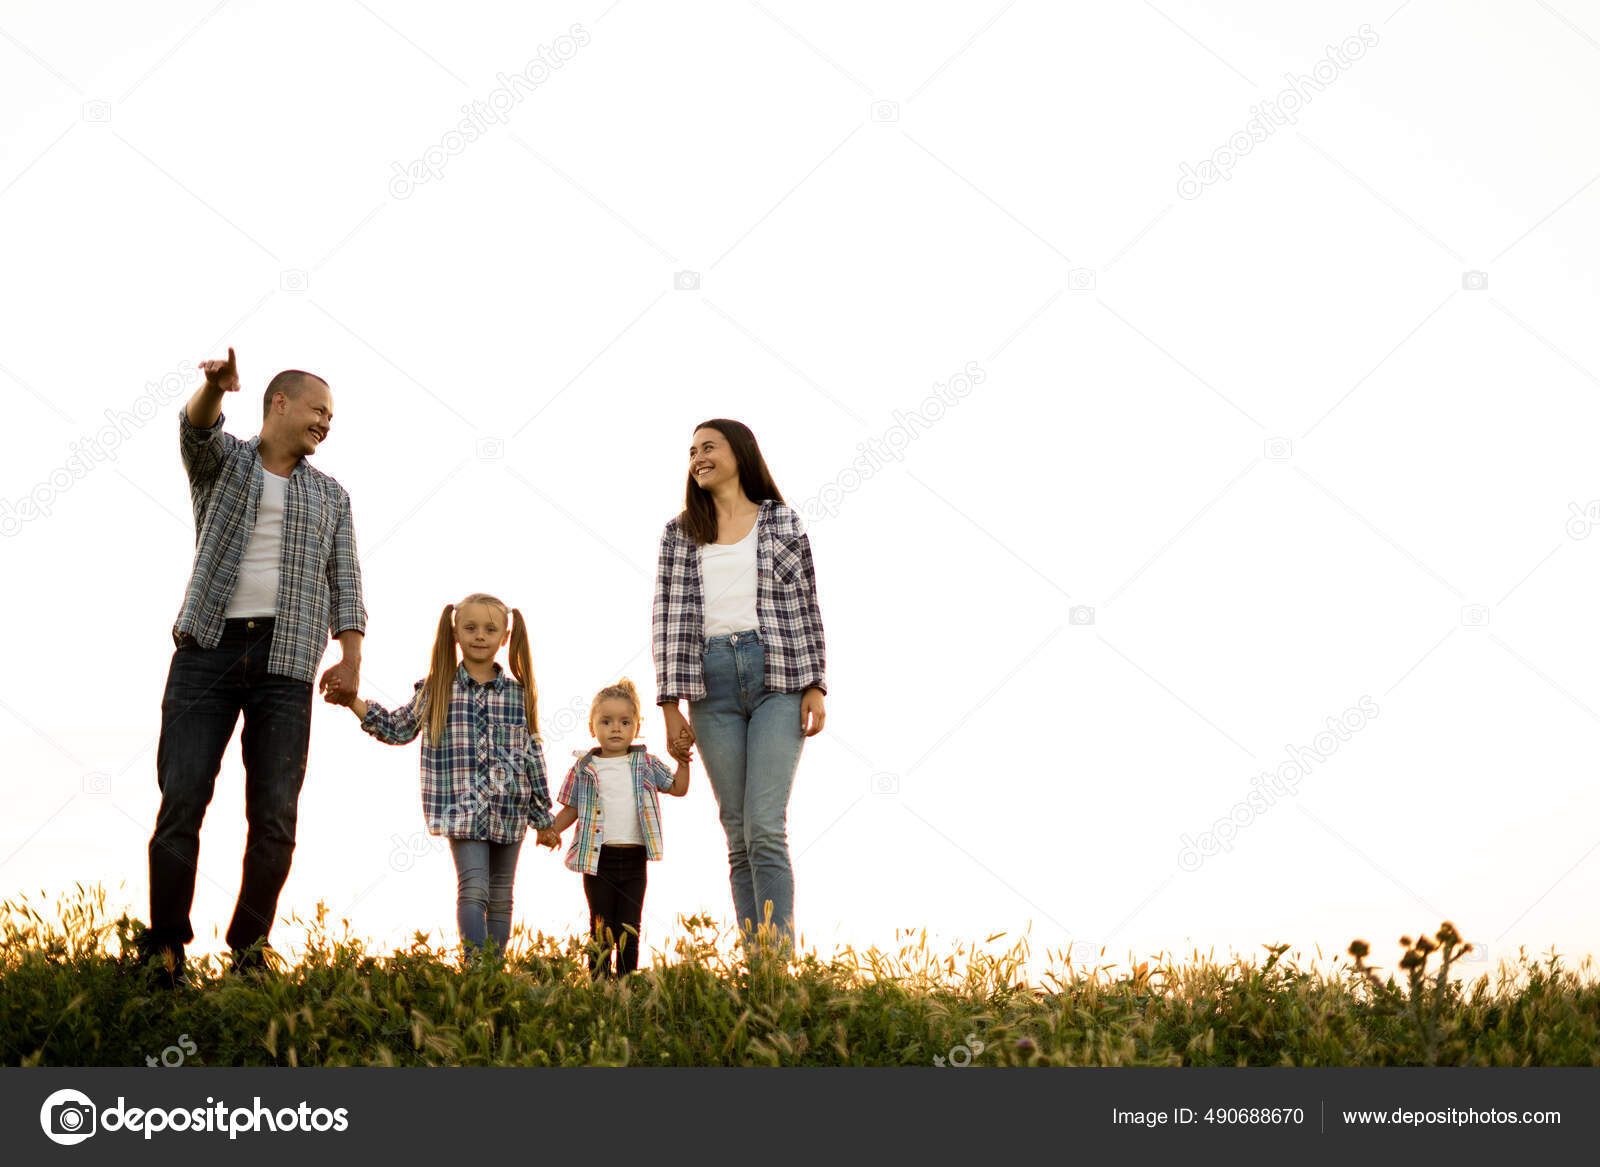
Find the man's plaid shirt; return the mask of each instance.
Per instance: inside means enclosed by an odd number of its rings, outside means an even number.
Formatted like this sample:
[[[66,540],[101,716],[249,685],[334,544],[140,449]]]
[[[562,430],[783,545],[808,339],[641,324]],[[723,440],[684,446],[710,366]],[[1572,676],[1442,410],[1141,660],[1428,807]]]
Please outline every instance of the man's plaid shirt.
[[[770,498],[761,502],[757,521],[757,611],[765,661],[765,685],[774,692],[799,692],[814,686],[825,692],[825,646],[810,545],[797,511]],[[700,700],[706,696],[702,667],[705,644],[701,549],[675,516],[665,527],[661,538],[652,615],[652,632],[658,703],[677,699]]]
[[[552,818],[541,739],[529,732],[524,703],[524,687],[496,663],[492,682],[476,682],[461,663],[456,670],[443,739],[437,743],[424,742],[421,753],[421,799],[430,834],[456,839],[509,843],[521,841],[530,825],[537,830],[551,825]],[[369,700],[360,728],[385,743],[403,745],[415,739],[428,721],[425,681],[418,681],[410,703],[393,711]]]
[[[556,800],[578,812],[573,840],[565,855],[565,864],[570,870],[592,875],[597,873],[600,848],[604,841],[601,800],[592,758],[599,754],[599,746],[586,751],[573,751],[576,759],[566,777]],[[663,854],[663,837],[657,789],[669,789],[675,781],[675,771],[660,759],[648,753],[644,744],[631,745],[628,755],[640,830],[649,860],[660,860]]]
[[[366,617],[348,493],[332,478],[315,469],[303,458],[294,466],[286,486],[276,611],[267,670],[312,682],[330,639],[345,631],[365,632]],[[175,643],[187,632],[202,648],[214,648],[221,642],[226,608],[237,583],[241,560],[256,521],[264,481],[258,449],[259,436],[243,442],[222,429],[222,414],[211,428],[194,427],[183,407],[179,411],[180,454],[188,476],[196,530],[196,553],[182,608],[172,631]]]

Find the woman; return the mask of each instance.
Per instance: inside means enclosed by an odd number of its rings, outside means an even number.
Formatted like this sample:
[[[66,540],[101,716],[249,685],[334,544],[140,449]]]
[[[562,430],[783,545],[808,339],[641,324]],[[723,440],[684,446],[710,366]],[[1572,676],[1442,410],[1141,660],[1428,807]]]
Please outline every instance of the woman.
[[[682,762],[698,743],[728,841],[731,891],[741,934],[749,934],[769,918],[785,948],[794,941],[793,880],[786,835],[786,809],[804,739],[823,729],[825,684],[824,641],[809,543],[798,514],[784,503],[748,426],[728,418],[703,422],[692,434],[683,512],[667,523],[661,539],[652,621],[658,700],[664,715],[670,752]],[[686,724],[679,701],[690,703]]]

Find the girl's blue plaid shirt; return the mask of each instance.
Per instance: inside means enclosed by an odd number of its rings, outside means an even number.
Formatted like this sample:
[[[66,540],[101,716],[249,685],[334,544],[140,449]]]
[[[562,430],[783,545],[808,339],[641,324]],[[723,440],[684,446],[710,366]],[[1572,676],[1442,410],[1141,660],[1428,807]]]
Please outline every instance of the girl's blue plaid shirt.
[[[521,841],[530,825],[537,830],[551,825],[552,817],[541,738],[529,732],[524,703],[524,687],[495,663],[495,677],[489,682],[476,682],[460,664],[453,683],[445,731],[439,743],[424,742],[421,754],[421,782],[423,809],[430,833],[456,839],[509,843]],[[418,736],[427,720],[425,681],[418,681],[412,701],[394,712],[370,701],[360,727],[383,743],[406,744]]]
[[[573,841],[565,855],[565,865],[571,870],[588,874],[596,874],[603,833],[601,802],[592,758],[599,754],[599,746],[585,751],[574,751],[575,760],[557,796],[557,801],[576,810],[578,814]],[[670,788],[675,780],[675,772],[660,759],[648,753],[644,744],[631,745],[628,755],[640,830],[649,860],[659,860],[663,854],[663,836],[657,790]]]

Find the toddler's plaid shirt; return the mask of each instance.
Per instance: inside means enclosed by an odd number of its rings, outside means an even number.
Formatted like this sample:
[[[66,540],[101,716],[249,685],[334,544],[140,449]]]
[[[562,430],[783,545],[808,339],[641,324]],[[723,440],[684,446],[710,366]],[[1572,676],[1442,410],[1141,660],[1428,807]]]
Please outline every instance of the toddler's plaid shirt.
[[[574,808],[578,813],[573,841],[565,854],[565,864],[570,870],[596,875],[603,834],[601,804],[595,769],[591,759],[599,754],[599,746],[586,751],[574,751],[575,760],[556,798],[562,805]],[[640,825],[648,860],[659,860],[663,853],[663,836],[657,790],[671,788],[675,779],[674,769],[648,752],[643,744],[631,745],[628,755]]]

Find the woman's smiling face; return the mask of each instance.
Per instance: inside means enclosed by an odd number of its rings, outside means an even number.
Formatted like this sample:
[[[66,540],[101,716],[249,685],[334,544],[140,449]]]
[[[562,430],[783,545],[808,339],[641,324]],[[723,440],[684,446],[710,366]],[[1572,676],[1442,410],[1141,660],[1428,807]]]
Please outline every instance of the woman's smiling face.
[[[704,427],[695,431],[690,448],[689,472],[691,478],[701,489],[710,491],[718,484],[738,477],[738,465],[725,436],[716,429]]]

